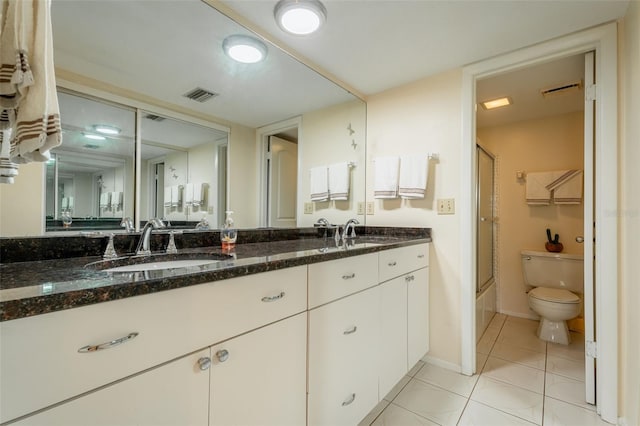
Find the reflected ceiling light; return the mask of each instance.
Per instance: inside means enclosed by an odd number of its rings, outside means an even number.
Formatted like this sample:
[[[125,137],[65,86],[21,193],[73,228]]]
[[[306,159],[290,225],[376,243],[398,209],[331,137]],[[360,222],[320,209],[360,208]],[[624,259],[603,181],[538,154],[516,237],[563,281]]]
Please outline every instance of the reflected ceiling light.
[[[95,140],[104,140],[107,138],[104,136],[88,133],[83,133],[83,136],[88,139]]]
[[[274,14],[277,24],[284,31],[296,35],[305,35],[310,34],[318,30],[322,26],[326,19],[326,10],[323,4],[318,0],[280,0],[276,5],[274,9]]]
[[[507,106],[512,104],[512,102],[511,98],[507,97],[504,97],[496,99],[481,102],[481,106],[486,110],[494,109],[497,108]]]
[[[224,39],[223,44],[223,51],[231,58],[242,63],[256,63],[264,60],[267,54],[267,48],[265,44],[256,38],[244,35],[233,35]]]
[[[116,135],[120,134],[121,131],[122,130],[114,126],[108,125],[95,125],[94,124],[93,129],[97,132],[108,135]]]

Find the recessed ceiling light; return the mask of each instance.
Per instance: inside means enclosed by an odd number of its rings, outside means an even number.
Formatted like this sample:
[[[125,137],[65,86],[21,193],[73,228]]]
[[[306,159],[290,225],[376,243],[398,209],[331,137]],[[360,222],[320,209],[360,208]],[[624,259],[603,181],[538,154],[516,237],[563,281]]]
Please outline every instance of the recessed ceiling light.
[[[506,106],[510,105],[513,103],[510,97],[503,97],[501,98],[495,99],[481,102],[481,106],[486,110],[488,110]]]
[[[256,63],[264,60],[267,54],[267,48],[265,44],[256,38],[244,35],[233,35],[224,39],[223,44],[223,51],[231,58],[242,63]]]
[[[106,138],[106,137],[99,135],[88,133],[83,133],[83,136],[88,139],[95,140],[105,140]]]
[[[322,26],[326,19],[326,10],[323,4],[317,0],[280,0],[276,5],[274,9],[274,14],[277,24],[284,31],[296,35],[308,35],[318,30]]]
[[[103,134],[112,135],[116,135],[120,134],[121,131],[122,130],[114,126],[108,125],[94,125],[93,127],[95,131]]]

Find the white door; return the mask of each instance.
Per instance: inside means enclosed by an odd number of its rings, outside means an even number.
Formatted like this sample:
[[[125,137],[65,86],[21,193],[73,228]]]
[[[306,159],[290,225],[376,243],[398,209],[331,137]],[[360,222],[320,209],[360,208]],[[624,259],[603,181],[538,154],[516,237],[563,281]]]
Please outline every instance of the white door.
[[[584,121],[584,293],[583,297],[584,305],[585,335],[585,397],[587,403],[596,404],[596,370],[594,353],[596,340],[595,331],[595,308],[594,292],[595,288],[594,271],[594,158],[594,118],[596,105],[594,88],[595,82],[595,52],[585,53],[585,98]]]
[[[297,152],[298,148],[296,144],[274,136],[269,136],[268,171],[268,188],[267,211],[268,217],[267,224],[271,227],[296,227],[297,180],[297,160],[298,156]]]

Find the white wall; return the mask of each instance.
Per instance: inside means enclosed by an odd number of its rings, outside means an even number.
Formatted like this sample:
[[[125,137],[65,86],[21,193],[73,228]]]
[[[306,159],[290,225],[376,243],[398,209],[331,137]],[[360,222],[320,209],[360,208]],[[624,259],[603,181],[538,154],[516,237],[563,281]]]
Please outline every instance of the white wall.
[[[528,206],[525,201],[525,179],[516,179],[516,171],[532,172],[577,169],[583,169],[583,112],[576,112],[547,118],[523,121],[511,124],[478,129],[477,134],[482,146],[496,156],[497,188],[498,246],[497,255],[499,267],[497,276],[499,311],[511,315],[534,318],[538,318],[529,308],[521,266],[520,251],[524,249],[545,251],[544,244],[547,239],[545,229],[550,228],[553,234],[559,234],[565,253],[583,253],[583,245],[576,242],[574,237],[583,235],[583,205],[566,205]]]
[[[620,370],[619,379],[620,393],[619,409],[625,425],[640,425],[640,333],[637,328],[640,323],[640,310],[638,306],[640,299],[640,215],[640,131],[639,119],[640,115],[640,1],[631,1],[624,19],[619,28],[620,116],[619,124],[620,136],[620,164],[621,168],[619,176],[620,192],[619,214],[620,218],[620,309]]]
[[[430,325],[431,347],[430,356],[455,366],[460,365],[460,269],[460,219],[458,215],[436,215],[436,198],[458,198],[460,194],[461,87],[462,70],[453,70],[369,97],[367,109],[367,201],[373,201],[373,181],[372,162],[375,157],[391,155],[418,155],[426,158],[429,152],[439,152],[440,162],[431,161],[426,199],[417,201],[375,201],[375,214],[366,218],[368,226],[404,226],[431,227],[433,231],[433,241],[430,253]]]
[[[258,213],[257,208],[258,204],[257,189],[258,184],[257,180],[258,160],[256,145],[256,129],[236,125],[231,127],[229,138],[228,159],[228,209],[234,211],[233,217],[236,228],[254,228],[258,226]]]
[[[14,184],[0,184],[0,237],[35,236],[42,235],[44,228],[44,214],[45,163],[39,163],[21,164]]]

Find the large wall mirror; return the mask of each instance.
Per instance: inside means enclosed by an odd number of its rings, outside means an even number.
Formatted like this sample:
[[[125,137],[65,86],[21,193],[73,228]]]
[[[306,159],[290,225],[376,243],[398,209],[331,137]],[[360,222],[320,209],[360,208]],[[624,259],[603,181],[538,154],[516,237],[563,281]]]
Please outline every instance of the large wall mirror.
[[[261,38],[201,0],[117,1],[53,0],[52,7],[54,54],[64,140],[49,164],[23,164],[15,184],[1,190],[0,236],[30,236],[52,231],[74,231],[96,229],[120,229],[122,217],[132,217],[137,226],[152,217],[164,217],[176,225],[190,227],[204,217],[214,227],[220,226],[225,210],[233,210],[237,226],[244,228],[267,226],[311,226],[320,216],[339,224],[354,216],[364,223],[364,215],[357,215],[358,204],[365,202],[366,103],[266,41],[267,59],[257,64],[241,64],[227,57],[221,47],[226,36],[241,34]],[[349,164],[346,180],[348,198],[311,202],[311,170],[343,163]],[[271,141],[284,141],[296,147],[274,167]],[[119,128],[118,134],[100,134],[104,139],[89,139],[101,123]],[[71,216],[71,227],[65,227],[66,216]],[[197,96],[187,96],[197,89]]]

